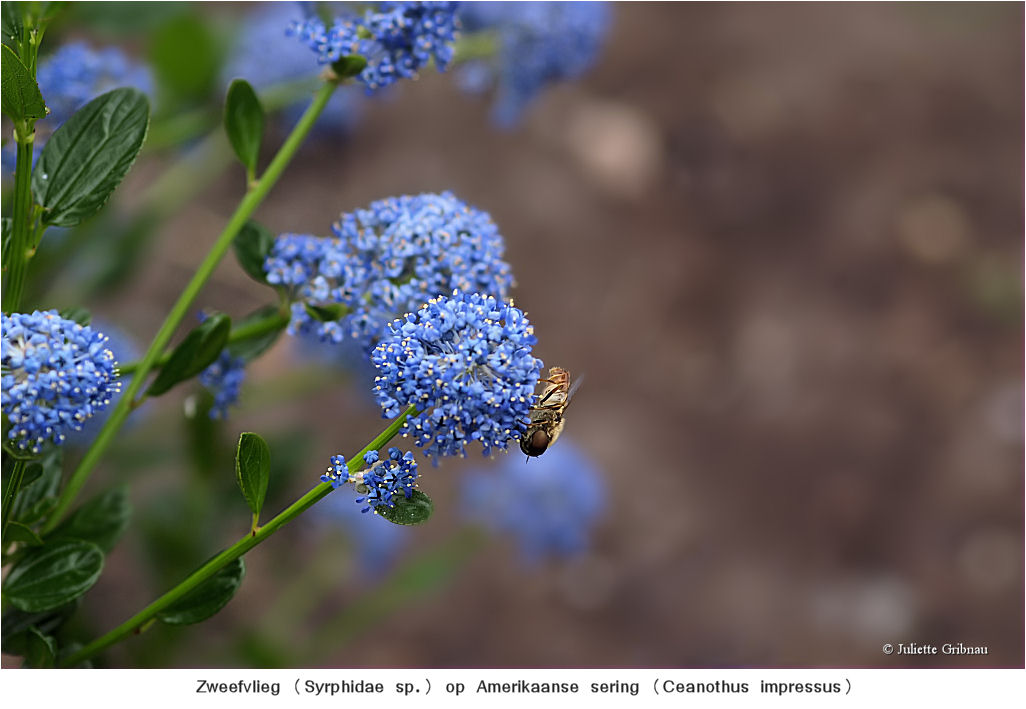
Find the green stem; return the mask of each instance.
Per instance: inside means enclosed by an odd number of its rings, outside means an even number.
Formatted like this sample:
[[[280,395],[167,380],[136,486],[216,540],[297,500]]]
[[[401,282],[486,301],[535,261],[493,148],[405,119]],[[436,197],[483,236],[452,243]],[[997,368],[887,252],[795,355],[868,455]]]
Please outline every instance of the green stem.
[[[22,483],[25,466],[25,461],[21,459],[15,459],[9,482],[4,492],[2,504],[2,531],[0,531],[0,540],[6,541],[6,531],[13,502],[19,491]]]
[[[262,319],[252,321],[231,330],[228,339],[228,343],[247,340],[277,331],[287,325],[290,318],[288,314],[279,311],[272,316]],[[119,371],[122,376],[135,373],[143,362],[140,360],[117,366]],[[154,368],[158,368],[166,364],[174,350],[167,350],[154,362]]]
[[[43,533],[51,531],[57,526],[132,409],[136,396],[145,382],[147,375],[156,363],[202,288],[230,246],[235,237],[280,177],[313,126],[337,86],[336,82],[326,82],[316,93],[312,102],[258,181],[252,184],[228,223],[186,287],[151,343],[126,390],[120,398],[97,437],[82,459],[62,491],[55,508],[43,528]]]
[[[34,134],[32,125],[26,123],[16,132],[17,148],[13,213],[13,225],[11,241],[4,255],[4,284],[3,295],[4,307],[7,312],[16,312],[19,307],[25,283],[25,277],[31,250],[32,226],[31,222],[32,212],[31,180]]]
[[[214,575],[227,564],[242,556],[331,492],[333,488],[330,483],[320,483],[260,528],[247,534],[199,568],[183,581],[127,621],[61,661],[61,667],[74,667],[104,649],[139,631],[142,626],[156,618],[159,613]],[[371,450],[380,450],[396,435],[409,415],[417,413],[415,407],[411,406],[401,414],[380,434],[347,463],[351,475],[364,465],[363,456]]]

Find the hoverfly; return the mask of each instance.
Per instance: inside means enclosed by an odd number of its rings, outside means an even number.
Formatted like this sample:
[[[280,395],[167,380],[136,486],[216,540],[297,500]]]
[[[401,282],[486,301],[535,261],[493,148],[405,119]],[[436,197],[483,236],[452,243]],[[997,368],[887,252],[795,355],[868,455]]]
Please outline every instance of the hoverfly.
[[[564,412],[572,396],[580,384],[581,378],[571,385],[570,372],[559,367],[550,367],[549,378],[538,380],[547,385],[544,391],[539,397],[537,404],[530,409],[530,421],[520,440],[521,451],[530,457],[536,457],[541,455],[557,440],[564,426]]]

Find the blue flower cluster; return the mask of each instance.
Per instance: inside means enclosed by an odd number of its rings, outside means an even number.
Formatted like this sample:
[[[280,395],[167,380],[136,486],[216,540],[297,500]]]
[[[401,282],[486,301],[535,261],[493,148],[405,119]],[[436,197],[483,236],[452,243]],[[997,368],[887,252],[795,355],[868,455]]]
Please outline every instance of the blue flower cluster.
[[[390,447],[388,451],[388,458],[380,461],[377,451],[368,452],[364,457],[364,463],[371,467],[350,476],[344,456],[336,455],[331,457],[331,465],[321,477],[322,482],[330,482],[335,489],[348,482],[353,482],[361,495],[355,501],[364,505],[362,511],[367,512],[374,508],[381,506],[394,507],[394,497],[401,494],[407,499],[411,497],[418,475],[416,463],[412,452],[403,453],[398,447]]]
[[[611,23],[611,4],[604,2],[471,2],[461,5],[459,16],[463,26],[468,32],[492,31],[497,34],[500,45],[497,57],[492,62],[476,61],[468,63],[460,73],[465,89],[479,91],[497,83],[498,89],[492,115],[498,124],[508,127],[517,122],[528,104],[547,84],[580,77],[596,60]]]
[[[120,392],[115,356],[107,346],[108,338],[100,332],[61,317],[56,310],[0,315],[2,334],[2,409],[10,425],[8,437],[17,447],[38,453],[47,441],[60,445],[69,431],[81,430],[84,422],[109,404],[112,396]]]
[[[349,337],[369,351],[391,321],[422,306],[429,299],[456,289],[504,298],[513,281],[510,266],[502,259],[505,243],[490,215],[465,204],[448,191],[444,193],[394,197],[373,202],[368,208],[345,214],[332,228],[335,239],[295,234],[280,235],[264,265],[270,283],[289,288],[294,299],[290,329],[291,334],[316,335],[320,340],[338,343]]]
[[[370,92],[392,84],[402,78],[416,78],[418,70],[433,59],[438,68],[444,72],[453,57],[453,44],[458,27],[456,8],[457,2],[382,2],[377,9],[368,9],[362,16],[350,15],[337,18],[329,29],[320,18],[313,16],[292,23],[288,30],[314,51],[322,64],[332,63],[345,56],[359,55],[367,59],[367,65],[357,78]]]
[[[243,77],[259,90],[273,86],[306,78],[315,79],[320,70],[317,60],[305,47],[286,37],[286,28],[304,14],[300,3],[269,2],[262,3],[244,18],[223,74],[223,81],[226,87],[233,78]],[[335,91],[315,126],[315,132],[334,133],[346,133],[353,129],[359,117],[361,98],[357,89],[342,87]],[[285,112],[291,121],[297,120],[309,101],[303,100],[288,107]]]
[[[131,60],[120,49],[113,47],[94,49],[84,42],[74,42],[65,45],[39,63],[37,70],[37,82],[50,114],[37,123],[34,147],[36,157],[49,136],[81,107],[97,96],[119,87],[133,87],[152,95],[154,85],[151,73],[147,67]],[[14,172],[16,152],[12,141],[3,151],[4,171]]]
[[[214,402],[209,413],[211,419],[226,419],[228,415],[228,407],[236,402],[239,396],[241,385],[245,377],[245,369],[246,361],[242,358],[231,355],[226,348],[214,363],[207,367],[199,376],[200,383],[214,395]]]
[[[595,464],[569,440],[563,437],[542,456],[525,461],[519,456],[508,456],[496,469],[468,471],[461,484],[464,510],[467,517],[499,533],[508,533],[515,537],[525,558],[533,562],[548,556],[566,556],[583,551],[588,547],[590,535],[604,508],[606,493],[604,481]]]
[[[506,449],[509,440],[518,438],[524,430],[543,362],[531,353],[536,340],[531,325],[522,311],[491,296],[455,291],[452,296],[433,299],[418,311],[392,323],[371,356],[378,373],[373,392],[386,417],[395,417],[412,404],[418,412],[407,419],[402,430],[436,462],[439,456],[464,455],[468,441],[479,440],[486,456],[494,448]]]

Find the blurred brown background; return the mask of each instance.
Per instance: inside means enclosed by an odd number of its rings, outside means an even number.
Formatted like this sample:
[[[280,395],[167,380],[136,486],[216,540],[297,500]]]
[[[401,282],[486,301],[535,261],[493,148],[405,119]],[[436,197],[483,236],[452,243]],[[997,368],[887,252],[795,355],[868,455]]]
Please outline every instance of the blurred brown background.
[[[323,647],[324,666],[913,666],[1023,666],[1023,6],[1016,4],[629,4],[618,5],[612,35],[599,64],[584,80],[547,91],[512,133],[490,126],[487,101],[462,96],[449,76],[431,73],[370,105],[352,140],[303,150],[258,215],[274,230],[325,233],[339,213],[388,195],[448,189],[496,218],[518,281],[515,298],[536,323],[540,357],[588,376],[568,417],[566,434],[591,453],[605,471],[611,501],[591,553],[574,561],[525,568],[511,543],[496,541],[439,591],[380,616],[344,647]],[[159,662],[138,649],[174,637],[180,651],[159,661],[188,666],[256,664],[230,637],[271,631],[295,646],[375,583],[336,572],[300,520],[249,556],[248,578],[232,603],[210,623],[181,631],[159,629],[110,651],[107,662],[118,667]],[[242,430],[302,429],[308,438],[276,493],[283,503],[308,488],[331,453],[355,449],[381,427],[372,406],[341,384],[278,403],[271,396],[248,398],[223,430],[229,442]],[[95,306],[147,340],[240,197],[241,178],[233,172],[164,228],[155,257],[133,283],[133,296]],[[139,546],[118,548],[100,585],[85,598],[91,626],[104,631],[165,589],[139,575]],[[410,560],[442,543],[459,525],[454,462],[422,473],[440,511],[403,554]],[[268,299],[228,258],[199,301],[238,316]],[[315,562],[325,591],[300,626],[276,627],[286,582]],[[987,657],[886,657],[879,648],[889,642],[986,644]],[[155,454],[148,476],[132,488],[138,506],[147,510],[178,485],[178,464]],[[285,341],[254,367],[247,387],[268,386],[296,364]],[[236,538],[248,518],[241,504],[225,507],[226,531],[206,541],[205,555]],[[153,162],[136,168],[132,185],[144,185],[161,167]],[[158,421],[180,420],[180,403],[171,397]]]

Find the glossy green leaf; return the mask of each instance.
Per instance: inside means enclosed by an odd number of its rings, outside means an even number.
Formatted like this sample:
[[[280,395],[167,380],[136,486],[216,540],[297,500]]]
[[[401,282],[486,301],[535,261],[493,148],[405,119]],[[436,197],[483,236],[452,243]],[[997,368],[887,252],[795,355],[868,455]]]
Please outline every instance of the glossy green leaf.
[[[270,475],[270,452],[267,443],[257,433],[245,432],[240,435],[237,449],[235,465],[237,482],[256,520],[264,503]]]
[[[233,250],[240,265],[247,274],[256,281],[262,284],[267,284],[264,264],[274,245],[275,237],[271,232],[257,222],[251,220],[246,223],[233,240]]]
[[[4,44],[1,47],[3,71],[0,75],[0,103],[2,103],[2,112],[14,121],[43,118],[46,114],[46,107],[37,84],[29,70],[8,45]]]
[[[91,321],[91,312],[85,308],[77,306],[73,306],[59,311],[60,316],[65,319],[71,320],[82,326],[88,326]]]
[[[254,322],[263,322],[275,317],[279,321],[275,329],[260,335],[237,340],[228,344],[227,349],[231,356],[239,357],[248,362],[260,356],[274,344],[287,327],[288,321],[279,317],[279,310],[277,306],[269,305],[262,307],[248,315],[236,323],[236,332]]]
[[[397,524],[407,526],[422,524],[430,518],[433,512],[433,503],[429,496],[419,490],[414,489],[410,499],[400,496],[393,499],[394,507],[379,506],[375,508],[375,512],[388,521]]]
[[[265,114],[253,87],[243,79],[236,79],[230,84],[225,101],[224,122],[226,132],[233,149],[249,174],[255,173],[265,126]]]
[[[128,497],[127,486],[120,485],[92,499],[82,505],[52,533],[52,537],[56,539],[66,538],[86,540],[95,544],[105,552],[110,551],[128,526],[132,509]]]
[[[2,589],[5,600],[18,609],[29,612],[45,611],[62,605],[80,596],[95,584],[102,571],[104,560],[103,552],[94,544],[80,540],[58,540],[33,550],[16,563],[3,583]]]
[[[54,668],[57,652],[57,645],[54,638],[44,634],[34,627],[30,627],[26,634],[26,646],[24,655],[25,667],[37,669]]]
[[[203,621],[219,612],[231,599],[241,585],[245,572],[245,567],[242,557],[225,566],[212,577],[157,615],[158,620],[171,625],[185,625]]]
[[[32,175],[32,189],[37,202],[44,207],[43,222],[50,225],[73,226],[96,213],[108,200],[134,162],[143,144],[149,124],[149,104],[145,95],[133,88],[119,88],[93,99],[56,130],[44,147]]]
[[[5,542],[19,542],[33,546],[40,546],[43,542],[39,535],[29,527],[17,521],[12,521],[8,523],[6,531]]]
[[[157,396],[164,393],[177,384],[198,374],[217,359],[227,343],[231,327],[230,317],[222,313],[217,313],[208,318],[190,333],[172,353],[170,359],[163,366],[148,390],[148,396]]]

